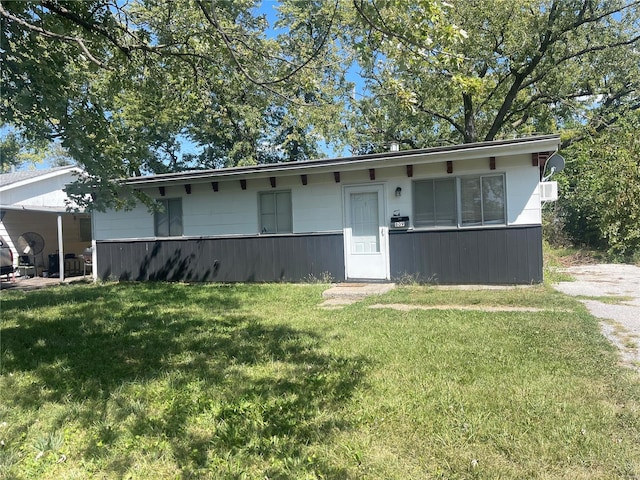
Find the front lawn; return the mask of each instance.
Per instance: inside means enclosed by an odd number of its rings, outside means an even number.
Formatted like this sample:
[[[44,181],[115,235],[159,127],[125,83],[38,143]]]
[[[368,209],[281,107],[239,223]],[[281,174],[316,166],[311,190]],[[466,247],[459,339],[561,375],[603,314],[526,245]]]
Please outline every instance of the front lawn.
[[[61,287],[27,293],[3,291],[0,306],[0,478],[262,479],[408,479],[529,478],[552,479],[637,478],[640,474],[640,386],[638,373],[618,367],[615,351],[600,334],[598,324],[578,302],[542,286],[508,291],[462,291],[410,286],[336,310],[320,308],[322,285],[248,285],[126,283]],[[399,303],[438,306],[434,309],[402,311],[368,306]],[[542,311],[482,311],[485,306],[527,306]],[[454,306],[476,306],[478,310],[458,310]]]

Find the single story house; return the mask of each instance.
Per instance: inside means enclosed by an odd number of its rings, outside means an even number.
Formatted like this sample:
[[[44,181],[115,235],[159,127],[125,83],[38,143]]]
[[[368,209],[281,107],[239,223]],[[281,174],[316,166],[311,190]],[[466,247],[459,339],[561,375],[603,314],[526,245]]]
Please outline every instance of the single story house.
[[[83,174],[83,170],[76,166],[65,166],[48,169],[21,171],[0,174],[0,236],[4,242],[12,251],[15,271],[22,276],[46,275],[65,277],[63,276],[84,273],[82,254],[92,244],[91,215],[80,211],[72,212],[76,205],[70,201],[64,190],[65,186],[77,180],[78,176]]]
[[[339,158],[176,173],[130,178],[123,182],[152,196],[161,207],[154,212],[141,204],[129,211],[94,212],[95,262],[96,278],[106,279],[245,282],[302,281],[320,278],[336,281],[389,281],[403,277],[443,284],[529,284],[543,281],[540,173],[547,158],[559,149],[560,139],[555,135],[542,136]]]

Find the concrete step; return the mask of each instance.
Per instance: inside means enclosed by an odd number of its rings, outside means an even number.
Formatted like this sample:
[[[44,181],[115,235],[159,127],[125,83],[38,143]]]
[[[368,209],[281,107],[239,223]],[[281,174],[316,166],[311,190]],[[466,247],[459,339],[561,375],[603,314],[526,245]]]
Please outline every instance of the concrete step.
[[[324,299],[341,298],[351,298],[358,299],[366,297],[370,295],[378,295],[386,293],[396,287],[395,283],[346,283],[339,283],[324,291],[322,295]]]

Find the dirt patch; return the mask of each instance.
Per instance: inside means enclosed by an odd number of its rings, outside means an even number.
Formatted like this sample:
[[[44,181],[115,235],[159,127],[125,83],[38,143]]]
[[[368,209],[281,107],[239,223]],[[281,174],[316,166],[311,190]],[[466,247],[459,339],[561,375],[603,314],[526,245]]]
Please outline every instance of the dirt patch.
[[[497,312],[537,312],[548,311],[548,309],[544,309],[533,307],[498,306],[484,306],[462,305],[420,305],[398,304],[373,304],[369,308],[381,309],[386,308],[402,311],[419,310],[455,310],[474,311]]]
[[[557,259],[562,266],[562,267],[567,268],[577,266],[593,265],[598,264],[601,262],[592,252],[586,251],[578,251],[570,255],[565,255]]]

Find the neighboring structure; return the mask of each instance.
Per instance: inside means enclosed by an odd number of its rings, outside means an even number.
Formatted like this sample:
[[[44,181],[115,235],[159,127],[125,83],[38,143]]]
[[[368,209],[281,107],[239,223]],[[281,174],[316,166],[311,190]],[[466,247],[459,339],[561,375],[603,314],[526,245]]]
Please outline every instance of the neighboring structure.
[[[16,269],[19,274],[31,276],[45,274],[64,278],[65,274],[82,274],[84,270],[81,254],[92,242],[90,215],[83,213],[72,213],[67,210],[74,207],[63,190],[66,185],[76,180],[83,170],[74,166],[67,166],[50,169],[14,172],[0,175],[0,235],[5,243],[11,248]]]
[[[163,207],[154,213],[142,204],[130,211],[94,212],[95,255],[97,276],[104,279],[212,281],[300,281],[331,276],[335,281],[356,280],[383,281],[405,277],[444,284],[528,284],[542,281],[542,242],[540,180],[544,161],[559,148],[559,136],[536,137],[332,159],[178,173],[126,179],[124,183],[148,193]]]

